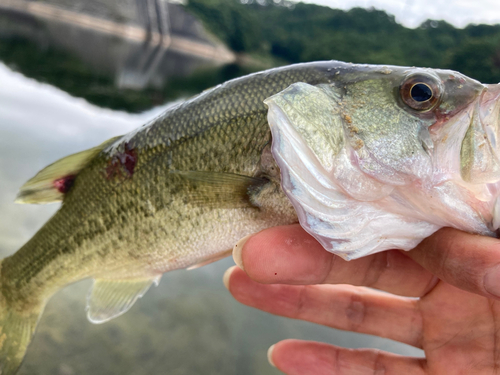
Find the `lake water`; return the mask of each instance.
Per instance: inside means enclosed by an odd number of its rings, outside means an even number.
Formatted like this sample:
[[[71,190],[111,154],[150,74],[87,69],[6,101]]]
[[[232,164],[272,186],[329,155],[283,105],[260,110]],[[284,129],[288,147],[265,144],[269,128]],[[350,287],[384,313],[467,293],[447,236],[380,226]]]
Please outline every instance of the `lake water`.
[[[92,147],[113,136],[125,133],[150,120],[168,108],[174,102],[242,73],[244,69],[233,66],[218,66],[206,61],[169,51],[152,51],[148,46],[134,45],[120,40],[61,24],[45,22],[14,13],[0,13],[0,257],[12,254],[26,242],[58,208],[57,204],[41,206],[33,205],[15,205],[13,201],[20,186],[42,168],[65,155]],[[60,291],[49,301],[19,374],[81,375],[204,374],[232,375],[279,374],[266,362],[267,347],[282,339],[293,338],[321,341],[352,348],[371,347],[407,355],[421,355],[420,351],[391,341],[364,335],[341,332],[307,323],[277,317],[241,305],[232,299],[222,284],[222,274],[233,262],[229,258],[193,271],[176,271],[164,275],[159,286],[153,288],[124,315],[102,325],[93,325],[86,320],[85,300],[92,281],[82,281]],[[154,67],[140,62],[152,54],[159,59]]]

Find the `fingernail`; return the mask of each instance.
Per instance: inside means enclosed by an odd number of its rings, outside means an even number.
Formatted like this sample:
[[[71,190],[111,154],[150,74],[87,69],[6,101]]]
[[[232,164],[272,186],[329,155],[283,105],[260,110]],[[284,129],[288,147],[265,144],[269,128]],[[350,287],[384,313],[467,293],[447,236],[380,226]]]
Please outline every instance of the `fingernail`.
[[[228,289],[229,291],[229,280],[232,273],[236,267],[237,266],[233,266],[229,268],[225,271],[225,272],[223,276],[223,282],[227,290]]]
[[[272,355],[275,345],[270,346],[267,352],[267,358],[269,363],[274,367],[276,367],[272,359]]]
[[[484,280],[484,287],[486,291],[495,296],[500,298],[500,265],[497,265],[497,266],[493,268],[485,275]]]
[[[234,261],[238,266],[239,267],[244,270],[242,258],[242,249],[244,245],[247,241],[252,235],[253,234],[250,234],[239,240],[236,244],[233,249],[233,257]]]

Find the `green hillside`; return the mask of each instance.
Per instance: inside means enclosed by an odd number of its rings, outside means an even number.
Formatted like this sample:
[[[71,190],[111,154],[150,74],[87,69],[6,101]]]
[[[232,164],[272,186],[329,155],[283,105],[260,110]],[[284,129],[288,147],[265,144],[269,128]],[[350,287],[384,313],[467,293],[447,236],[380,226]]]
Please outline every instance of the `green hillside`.
[[[463,29],[458,29],[443,21],[427,21],[415,29],[410,29],[396,23],[393,16],[379,10],[356,8],[346,11],[310,4],[299,3],[294,5],[287,3],[261,0],[246,4],[236,0],[189,0],[186,9],[199,17],[208,29],[227,44],[233,50],[259,56],[271,56],[283,63],[301,62],[325,59],[334,59],[358,63],[390,64],[454,69],[484,82],[495,83],[500,82],[500,25],[471,25]]]

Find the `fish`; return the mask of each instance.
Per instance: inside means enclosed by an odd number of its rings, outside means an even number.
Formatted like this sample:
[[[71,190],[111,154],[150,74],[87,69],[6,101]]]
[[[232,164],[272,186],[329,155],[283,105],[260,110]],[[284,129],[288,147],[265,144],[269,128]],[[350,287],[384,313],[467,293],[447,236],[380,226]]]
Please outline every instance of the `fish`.
[[[84,279],[94,279],[87,301],[87,318],[93,323],[103,323],[126,312],[153,285],[157,285],[163,273],[178,269],[194,269],[228,256],[238,239],[269,227],[299,222],[329,250],[349,260],[392,247],[408,249],[444,225],[493,236],[500,225],[498,134],[500,85],[484,85],[455,71],[404,67],[350,64],[337,61],[319,61],[276,68],[228,81],[181,103],[131,133],[112,138],[91,149],[65,157],[43,169],[20,188],[16,202],[26,204],[62,203],[61,208],[20,250],[0,262],[0,375],[15,374],[21,363],[48,299],[65,285]]]

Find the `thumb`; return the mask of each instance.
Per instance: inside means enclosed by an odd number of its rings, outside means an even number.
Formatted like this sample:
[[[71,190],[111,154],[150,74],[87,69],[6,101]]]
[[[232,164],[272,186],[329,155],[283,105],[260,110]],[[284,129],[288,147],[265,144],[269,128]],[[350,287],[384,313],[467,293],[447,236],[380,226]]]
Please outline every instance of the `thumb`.
[[[451,228],[443,228],[424,240],[414,249],[407,253],[411,258],[442,280],[464,290],[489,297],[500,299],[500,240],[494,238],[467,233]]]

